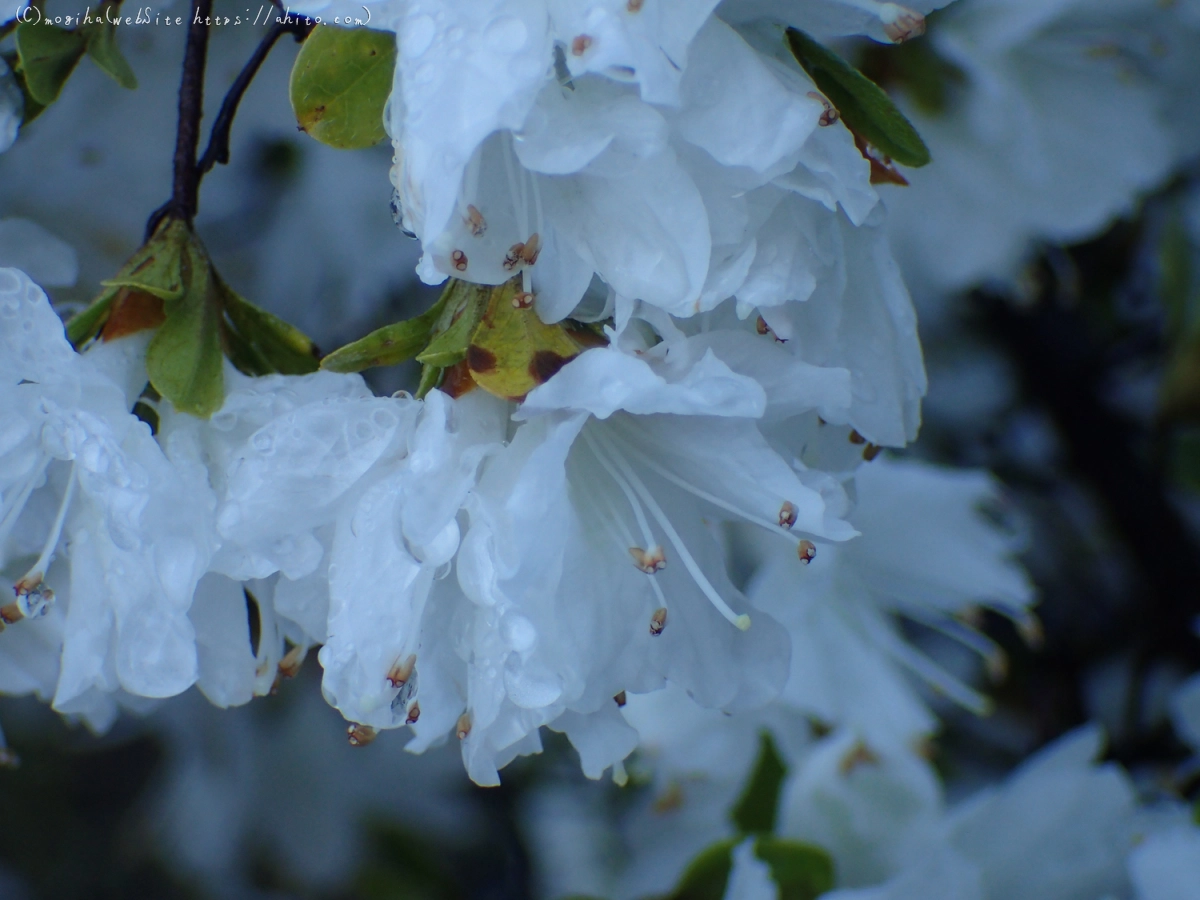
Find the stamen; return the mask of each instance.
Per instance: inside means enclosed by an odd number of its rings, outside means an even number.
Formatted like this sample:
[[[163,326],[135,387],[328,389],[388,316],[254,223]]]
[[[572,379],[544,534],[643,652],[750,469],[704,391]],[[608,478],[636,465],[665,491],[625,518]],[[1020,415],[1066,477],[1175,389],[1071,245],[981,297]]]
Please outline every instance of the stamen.
[[[651,618],[649,629],[651,636],[660,636],[664,629],[667,619],[668,610],[664,607],[656,610]]]
[[[420,714],[420,707],[418,702],[413,702],[412,706],[409,708],[407,717],[405,723],[407,725],[415,724],[419,720]]]
[[[652,534],[642,506],[633,490],[620,473],[606,457],[589,431],[586,427],[581,433],[586,443],[602,466],[617,484],[629,503],[642,534],[645,546],[652,547],[657,544]]]
[[[625,787],[629,781],[628,775],[622,761],[618,761],[613,764],[613,770],[612,781],[619,787]]]
[[[49,534],[38,559],[14,586],[16,601],[0,608],[0,619],[6,624],[11,624],[23,618],[36,618],[45,614],[54,600],[54,592],[45,584],[44,577],[58,543],[73,496],[77,479],[75,466],[73,462],[65,491]]]
[[[51,456],[45,455],[16,492],[5,499],[3,504],[0,508],[0,547],[3,545],[25,506],[36,485],[40,482],[51,460]]]
[[[464,740],[469,736],[472,725],[472,719],[469,711],[465,711],[458,719],[456,725],[456,735],[459,740]]]
[[[593,40],[589,35],[584,34],[580,34],[573,39],[571,46],[572,55],[579,57],[583,55],[591,47]]]
[[[463,272],[468,268],[468,257],[461,249],[455,249],[451,255],[451,262],[456,271]]]
[[[815,558],[816,552],[816,547],[813,542],[806,540],[801,540],[797,547],[797,553],[800,561],[807,565]]]
[[[963,645],[981,657],[987,670],[989,679],[994,683],[1002,681],[1008,676],[1008,659],[1003,649],[990,638],[964,623],[929,610],[914,607],[901,610],[905,617]]]
[[[626,7],[628,12],[633,13],[639,12],[643,6],[644,0],[627,0]]]
[[[626,691],[623,690],[615,695],[613,699],[618,707],[624,707],[627,703],[627,696]]]
[[[841,776],[848,776],[855,769],[863,765],[877,765],[880,761],[879,757],[862,741],[857,741],[839,762],[838,769]]]
[[[777,524],[748,511],[741,509],[726,501],[695,486],[650,457],[634,445],[628,449],[645,465],[667,480],[691,494],[741,518],[776,534],[780,534],[797,543],[800,539],[788,533],[787,529],[792,526],[784,526],[782,522],[784,508],[789,507],[795,512],[797,507],[785,500],[780,513],[781,521]]]
[[[398,688],[405,684],[409,679],[414,669],[416,661],[416,654],[411,654],[402,662],[398,659],[390,670],[386,678],[392,688]]]
[[[475,205],[468,205],[465,221],[472,235],[479,238],[485,234],[487,227],[486,220]]]
[[[409,704],[417,695],[418,679],[416,671],[414,667],[409,674],[406,680],[400,684],[399,690],[391,704],[391,709],[394,711],[408,708]]]
[[[697,585],[721,615],[741,630],[746,630],[750,627],[751,621],[748,615],[735,613],[711,584],[687,549],[685,544],[652,495],[616,448],[609,446],[609,450],[613,455],[613,461],[645,504],[674,547],[685,567]]]
[[[852,430],[848,435],[848,439],[851,444],[862,445],[866,443],[866,439],[856,430]]]
[[[378,732],[374,727],[367,725],[354,723],[350,725],[347,730],[349,745],[357,747],[366,746],[376,739]]]
[[[655,546],[649,551],[636,547],[627,548],[637,568],[648,575],[652,575],[666,567],[665,555],[661,546]]]
[[[876,633],[890,655],[924,681],[934,690],[977,715],[989,715],[994,706],[989,698],[967,686],[893,633],[890,629],[881,628]]]
[[[836,123],[840,120],[840,113],[825,97],[815,91],[811,91],[806,93],[808,97],[817,101],[822,104],[824,108],[818,122],[819,127],[829,127]]]
[[[779,514],[779,526],[786,529],[790,529],[795,525],[797,513],[797,509],[795,505],[790,502],[785,500],[782,505]]]
[[[270,695],[276,695],[283,680],[294,678],[298,673],[306,657],[309,647],[304,644],[292,646],[278,663],[276,676],[270,689]]]
[[[515,292],[512,301],[512,306],[517,309],[527,309],[533,306],[535,301],[535,294],[525,291]]]
[[[862,457],[866,462],[871,462],[880,454],[883,448],[880,446],[872,443],[868,443],[863,450]]]

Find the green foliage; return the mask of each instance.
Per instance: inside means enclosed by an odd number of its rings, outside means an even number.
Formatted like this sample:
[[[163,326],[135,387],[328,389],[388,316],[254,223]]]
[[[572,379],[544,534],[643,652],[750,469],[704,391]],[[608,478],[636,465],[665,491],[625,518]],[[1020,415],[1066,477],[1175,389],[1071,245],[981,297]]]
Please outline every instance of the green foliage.
[[[779,900],[813,900],[834,887],[834,869],[831,857],[821,848],[801,842],[763,836],[755,844],[755,855],[769,866],[772,878],[779,888]]]
[[[486,309],[490,292],[486,286],[477,286],[455,281],[454,302],[448,303],[447,312],[434,328],[434,337],[416,359],[426,365],[441,368],[451,366],[465,359],[470,341]]]
[[[384,138],[383,111],[392,86],[396,55],[394,34],[361,28],[347,29],[322,25],[315,28],[305,41],[292,69],[289,88],[292,107],[301,129],[320,142],[341,149],[359,149],[372,146]]]
[[[222,406],[224,400],[223,369],[221,339],[221,305],[220,286],[198,242],[193,240],[180,247],[180,264],[183,275],[184,292],[180,297],[164,304],[165,319],[147,348],[146,365],[151,385],[179,410],[207,419]],[[176,220],[170,227],[187,228]]]
[[[62,88],[87,49],[87,38],[82,32],[38,23],[29,22],[19,25],[15,34],[19,71],[28,94],[43,107],[50,106],[58,97]]]
[[[85,26],[83,30],[87,36],[87,53],[100,69],[109,75],[123,88],[134,90],[137,86],[137,79],[131,67],[116,45],[116,26],[105,22],[100,22],[94,25]]]
[[[228,287],[217,276],[218,288],[221,294],[221,304],[226,316],[225,329],[227,352],[234,364],[244,372],[258,375],[272,373],[296,375],[317,371],[319,354],[316,347],[308,337],[285,321],[250,303]],[[235,347],[241,359],[233,357]]]
[[[799,30],[787,29],[787,41],[793,55],[837,110],[846,126],[896,162],[907,166],[918,167],[928,164],[931,158],[928,149],[917,132],[882,89],[836,54]]]
[[[16,54],[8,59],[25,97],[24,122],[32,121],[47,107],[57,100],[66,82],[85,53],[104,71],[125,89],[137,88],[137,81],[132,69],[116,45],[116,26],[105,20],[105,10],[111,7],[105,3],[94,17],[96,21],[71,30],[39,22],[21,23],[15,30]]]
[[[321,368],[336,372],[358,372],[368,368],[399,364],[415,357],[428,345],[438,323],[447,307],[460,293],[462,283],[451,280],[437,302],[426,312],[414,318],[385,326],[330,353],[321,360]]]
[[[746,787],[741,796],[731,811],[732,820],[740,832],[770,834],[775,828],[781,788],[787,771],[769,733],[765,731],[760,735],[760,752]]]
[[[686,868],[675,890],[664,900],[722,900],[732,868],[732,851],[737,843],[737,839],[728,839],[716,843],[703,850]]]

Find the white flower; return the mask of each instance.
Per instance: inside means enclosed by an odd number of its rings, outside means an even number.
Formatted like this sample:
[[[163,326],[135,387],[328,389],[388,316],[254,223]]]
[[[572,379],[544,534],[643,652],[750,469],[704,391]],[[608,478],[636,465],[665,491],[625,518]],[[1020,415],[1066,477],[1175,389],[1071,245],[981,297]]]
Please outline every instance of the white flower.
[[[197,678],[194,633],[187,616],[196,584],[207,567],[213,546],[210,497],[203,484],[171,466],[146,426],[127,411],[132,403],[123,384],[104,373],[128,365],[129,357],[118,347],[86,358],[75,354],[44,294],[22,272],[0,269],[0,400],[3,435],[0,439],[0,545],[9,559],[15,545],[5,546],[10,534],[37,527],[42,549],[15,586],[17,601],[4,609],[9,620],[40,616],[54,598],[44,579],[64,535],[69,549],[70,575],[69,600],[64,627],[61,673],[55,690],[55,709],[70,713],[90,707],[92,692],[124,691],[148,697],[168,696],[184,690]],[[41,495],[51,496],[56,512],[47,520],[22,515],[46,504]]]
[[[1188,900],[1200,882],[1200,828],[1185,827],[1147,837],[1129,856],[1128,865],[1138,900]]]
[[[1173,150],[1154,85],[1129,64],[1122,47],[1135,42],[1155,4],[1141,2],[1128,18],[1111,6],[1063,0],[1032,5],[998,0],[970,0],[952,7],[927,38],[938,55],[962,75],[947,76],[948,109],[935,115],[910,102],[903,106],[929,147],[935,164],[906,174],[912,186],[888,194],[894,245],[915,290],[956,291],[990,279],[1010,283],[1037,239],[1064,242],[1083,240],[1132,208],[1139,195],[1164,180],[1173,161]]]
[[[857,469],[854,480],[857,505],[849,520],[862,534],[846,544],[821,546],[812,562],[805,566],[790,553],[771,549],[769,538],[759,542],[764,563],[746,590],[753,601],[786,624],[792,640],[792,670],[781,701],[824,722],[849,726],[873,743],[906,742],[913,744],[936,730],[936,721],[904,674],[906,670],[960,703],[982,713],[989,702],[900,637],[891,616],[902,616],[979,654],[993,677],[1003,675],[1004,658],[999,648],[965,622],[981,605],[993,608],[1028,630],[1036,626],[1027,609],[1033,597],[1027,577],[1011,557],[1020,542],[985,517],[980,507],[998,502],[994,480],[982,472],[954,471],[917,463],[881,459]]]
[[[765,18],[782,22],[805,31],[820,39],[827,39],[861,34],[882,42],[898,43],[924,33],[924,14],[949,4],[953,0],[915,0],[902,5],[878,0],[808,0],[802,3],[793,3],[786,0],[725,0],[718,13],[733,23]]]
[[[759,705],[772,697],[787,673],[786,638],[769,617],[746,614],[746,604],[729,582],[708,524],[723,519],[749,521],[789,538],[795,548],[808,535],[840,540],[854,533],[839,519],[838,496],[827,498],[808,484],[812,474],[792,469],[769,447],[754,425],[765,406],[761,387],[685,340],[664,342],[635,353],[612,347],[587,351],[529,395],[515,416],[521,422],[508,446],[489,460],[467,505],[471,522],[458,558],[459,581],[479,611],[469,669],[471,733],[464,744],[473,778],[482,780],[486,770],[472,768],[471,757],[479,752],[480,766],[503,746],[568,712],[612,718],[614,695],[658,689],[665,681],[683,687],[703,706],[733,708]],[[578,746],[592,777],[624,756],[633,745],[617,722],[607,729],[568,718],[558,724]],[[600,743],[594,758],[587,749],[592,740]]]
[[[769,866],[754,854],[754,840],[748,838],[736,846],[732,852],[732,865],[723,900],[776,900],[780,891],[771,876]]]

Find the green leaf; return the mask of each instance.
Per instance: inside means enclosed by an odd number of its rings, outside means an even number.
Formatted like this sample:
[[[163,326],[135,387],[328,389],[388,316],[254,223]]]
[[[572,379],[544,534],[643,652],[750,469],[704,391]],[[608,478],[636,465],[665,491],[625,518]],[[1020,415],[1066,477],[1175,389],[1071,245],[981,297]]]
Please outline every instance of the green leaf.
[[[441,384],[444,373],[444,368],[430,365],[423,365],[416,395],[417,399],[423,399],[432,390],[436,388]]]
[[[793,55],[837,110],[848,128],[865,139],[894,161],[907,166],[918,167],[928,164],[931,158],[928,149],[912,125],[896,107],[884,91],[837,55],[798,29],[787,29],[787,40]]]
[[[210,265],[197,241],[193,240],[182,248],[181,263],[184,291],[181,297],[166,304],[166,319],[151,341],[146,353],[146,365],[152,386],[179,410],[206,419],[219,409],[224,401],[223,368],[221,338],[221,301],[218,284]]]
[[[314,28],[302,46],[291,72],[289,90],[292,107],[301,129],[320,142],[341,149],[360,149],[372,146],[384,138],[383,111],[392,86],[396,55],[395,34],[362,28],[348,29],[321,25]]]
[[[112,304],[120,289],[113,287],[103,292],[85,308],[70,318],[66,324],[66,331],[68,339],[77,350],[100,332],[110,311]]]
[[[273,372],[292,375],[306,374],[318,370],[318,355],[314,343],[299,330],[270,313],[250,303],[228,287],[217,277],[224,310],[227,317],[227,334],[232,331],[261,361],[250,374],[265,374]]]
[[[122,87],[128,89],[136,89],[137,79],[131,67],[120,51],[116,43],[116,27],[106,22],[100,22],[95,25],[87,26],[83,30],[86,36],[88,54],[96,64]]]
[[[444,294],[442,299],[425,313],[414,318],[382,327],[362,338],[340,348],[325,356],[320,362],[320,368],[336,372],[358,372],[371,367],[396,365],[415,357],[429,342],[431,331],[444,301]]]
[[[132,254],[115,276],[100,283],[106,287],[128,287],[146,292],[166,301],[176,300],[183,296],[185,285],[182,269],[183,249],[195,240],[186,224],[177,219],[166,219],[149,241]]]
[[[15,37],[20,67],[28,92],[35,101],[44,107],[48,106],[58,98],[62,88],[82,56],[86,48],[86,39],[82,34],[54,26],[30,23],[21,24],[17,29]]]
[[[732,868],[732,851],[738,842],[734,839],[728,839],[716,843],[703,850],[687,867],[673,892],[667,896],[668,900],[722,900]]]
[[[442,319],[433,326],[434,337],[417,357],[419,362],[441,368],[451,366],[465,359],[471,338],[487,307],[491,292],[489,287],[454,280],[444,295],[445,308]]]
[[[749,834],[758,833],[769,833],[774,830],[782,785],[787,771],[768,732],[764,731],[760,737],[760,752],[746,787],[741,796],[731,811],[733,822],[741,832]]]
[[[22,126],[32,121],[46,109],[45,105],[39,103],[32,95],[29,90],[24,74],[20,69],[19,55],[15,52],[7,52],[0,55],[8,66],[14,77],[23,97]]]
[[[830,855],[819,847],[795,841],[771,837],[762,837],[755,844],[755,855],[769,866],[772,877],[779,889],[779,900],[813,900],[834,887],[834,867]]]

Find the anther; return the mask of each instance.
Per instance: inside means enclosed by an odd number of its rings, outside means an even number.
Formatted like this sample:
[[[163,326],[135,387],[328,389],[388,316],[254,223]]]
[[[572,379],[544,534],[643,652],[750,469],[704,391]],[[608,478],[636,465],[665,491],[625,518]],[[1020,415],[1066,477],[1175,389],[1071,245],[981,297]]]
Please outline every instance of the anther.
[[[818,122],[820,127],[828,127],[836,123],[840,120],[840,114],[825,97],[814,91],[810,91],[806,95],[822,104],[824,108]]]
[[[866,439],[856,430],[852,430],[849,434],[848,439],[851,444],[861,445],[866,443]]]
[[[800,541],[797,547],[797,553],[800,561],[807,565],[815,558],[816,552],[816,545],[811,541],[805,539]]]
[[[502,266],[507,271],[513,271],[522,260],[522,254],[524,250],[524,243],[518,242],[510,247],[509,251],[506,253]]]
[[[667,619],[667,609],[663,607],[656,610],[653,614],[651,618],[649,629],[652,636],[658,636],[663,632]]]
[[[655,546],[648,552],[642,548],[630,547],[629,552],[634,561],[635,566],[641,571],[647,574],[654,574],[666,567],[665,555],[662,546]]]
[[[398,659],[389,671],[386,678],[389,684],[393,688],[401,687],[408,681],[413,671],[416,661],[416,654],[411,654],[402,662]]]
[[[591,36],[582,33],[574,38],[571,46],[572,54],[577,57],[581,56],[589,49],[593,42]]]
[[[855,769],[862,765],[877,765],[880,761],[879,757],[862,742],[858,741],[840,761],[838,768],[841,775],[847,776]]]
[[[627,696],[626,691],[623,690],[615,695],[613,699],[618,707],[624,707],[627,702]]]
[[[532,292],[520,291],[515,293],[512,299],[512,306],[517,309],[527,309],[533,306],[535,300],[535,296]]]
[[[379,732],[372,726],[354,723],[349,726],[347,730],[349,745],[357,747],[366,746],[375,740]]]
[[[414,702],[410,708],[404,724],[408,725],[415,724],[418,720],[420,716],[420,709],[419,702]]]
[[[784,500],[779,512],[778,520],[779,526],[790,530],[794,526],[797,519],[797,509],[795,505],[789,501]]]
[[[644,0],[627,0],[626,8],[629,13],[638,13],[643,7]]]
[[[468,259],[465,253],[461,250],[455,249],[451,255],[451,261],[454,268],[458,271],[462,272],[466,270],[468,266]]]
[[[482,236],[486,232],[487,226],[486,221],[478,208],[473,205],[468,205],[465,220],[467,226],[473,236],[478,237]]]
[[[458,719],[456,725],[456,735],[459,740],[465,740],[471,732],[472,722],[470,712],[466,710]]]
[[[535,232],[524,243],[520,252],[520,258],[523,263],[528,266],[533,266],[537,261],[540,251],[540,239],[539,234]]]
[[[308,647],[304,645],[296,645],[289,650],[278,663],[276,675],[270,689],[271,696],[277,694],[283,680],[294,678],[298,673],[307,654]]]
[[[884,26],[884,31],[888,38],[895,43],[901,43],[910,39],[924,34],[926,26],[925,18],[920,14],[892,3],[887,3],[881,8],[880,17]]]
[[[863,448],[862,456],[865,461],[870,462],[874,460],[879,455],[882,450],[881,446],[869,443]]]

